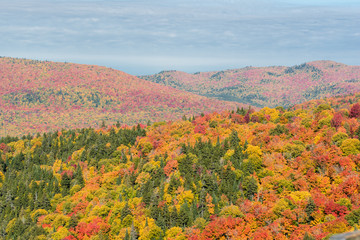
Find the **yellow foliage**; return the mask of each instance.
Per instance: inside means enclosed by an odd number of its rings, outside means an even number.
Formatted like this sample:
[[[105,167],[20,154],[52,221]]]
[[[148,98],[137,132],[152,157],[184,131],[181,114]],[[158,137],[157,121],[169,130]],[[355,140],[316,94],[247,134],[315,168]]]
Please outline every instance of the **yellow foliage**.
[[[145,138],[141,138],[137,143],[137,149],[141,151],[143,154],[147,155],[151,151],[153,147],[151,143]]]
[[[14,228],[17,219],[15,218],[13,218],[13,219],[9,221],[5,230],[8,234],[9,233],[12,231],[13,231],[13,226]]]
[[[58,228],[56,232],[51,235],[51,239],[56,240],[61,240],[65,238],[70,235],[70,232],[68,231],[69,230],[63,227],[59,227],[61,228]]]
[[[193,224],[196,228],[200,229],[204,229],[206,227],[207,223],[207,222],[204,218],[198,217],[200,218],[196,218]]]
[[[108,206],[104,205],[96,205],[91,211],[89,214],[89,216],[96,216],[103,217],[103,218],[108,216],[109,212],[110,212],[110,208]]]
[[[35,152],[34,151],[37,147],[41,147],[42,145],[42,137],[37,137],[39,138],[33,138],[30,142],[30,143],[32,146],[30,150],[31,153]]]
[[[323,118],[322,119],[318,121],[318,125],[317,128],[320,129],[324,127],[325,126],[331,127],[329,126],[331,126],[331,122],[332,118],[330,115],[329,117]]]
[[[45,240],[48,238],[44,235],[40,235],[36,237],[35,240]]]
[[[79,185],[74,185],[70,190],[70,194],[73,195],[81,190],[81,186]]]
[[[133,221],[134,220],[132,215],[128,214],[123,220],[122,223],[122,227],[130,227],[132,225]]]
[[[96,176],[96,172],[94,167],[92,167],[94,166],[90,167],[88,172],[87,173],[86,179],[90,179]]]
[[[318,135],[314,138],[314,144],[317,144],[321,138],[321,135],[320,134]]]
[[[116,181],[119,175],[117,171],[114,171],[103,174],[103,175],[101,179],[101,186],[109,190],[110,189],[114,189]]]
[[[345,139],[342,143],[340,147],[343,152],[344,155],[346,156],[352,154],[352,155],[356,155],[356,154],[360,153],[360,141],[357,139]]]
[[[145,172],[150,173],[157,168],[161,167],[160,166],[160,162],[158,161],[152,161],[147,163],[143,166],[142,171]]]
[[[113,220],[111,224],[111,229],[110,231],[111,235],[115,236],[119,234],[119,233],[123,227],[121,223],[121,222],[120,218],[117,218]]]
[[[332,141],[333,142],[336,144],[334,145],[341,146],[342,142],[349,137],[348,136],[347,134],[342,132],[340,132],[336,133],[334,136],[333,134]]]
[[[34,210],[31,214],[32,215],[30,215],[33,221],[36,222],[38,217],[43,215],[47,215],[48,213],[46,210],[42,209],[36,209],[38,210]]]
[[[318,211],[314,211],[311,215],[314,219],[315,220],[311,221],[311,225],[314,226],[318,224],[323,223],[324,219],[324,215],[321,210],[316,210]]]
[[[136,197],[129,200],[129,207],[133,209],[137,208],[138,205],[141,204],[142,200],[142,198]]]
[[[273,122],[279,118],[279,111],[277,110],[278,109],[265,107],[258,112],[258,117],[259,115],[260,120],[267,120],[267,118],[270,118],[269,121]]]
[[[172,196],[170,194],[166,193],[165,193],[163,197],[163,200],[167,202],[167,204],[170,204],[172,201]]]
[[[235,149],[231,149],[227,150],[227,151],[224,156],[225,161],[226,160],[230,160],[232,155],[233,155],[235,151],[233,150]]]
[[[341,221],[334,221],[329,224],[324,226],[324,231],[333,234],[343,233],[349,231],[350,231],[351,228],[347,226],[345,222]]]
[[[51,206],[55,208],[62,199],[62,195],[60,194],[55,194],[55,196],[50,200]]]
[[[179,227],[173,227],[171,228],[167,230],[166,229],[165,240],[186,240],[186,237],[183,232],[181,228]]]
[[[5,177],[2,171],[0,171],[0,181],[3,182],[5,178]]]
[[[246,151],[245,149],[245,154],[246,152],[249,156],[252,155],[256,155],[260,157],[261,157],[263,153],[262,152],[261,148],[258,146],[254,146],[249,144],[247,147]]]
[[[136,181],[134,181],[138,184],[142,184],[141,185],[146,183],[150,178],[151,177],[149,173],[147,172],[141,172],[136,179]]]
[[[162,229],[155,224],[155,220],[151,218],[147,218],[147,226],[145,226],[141,227],[139,230],[140,235],[139,240],[151,240],[156,238],[161,234],[162,230]],[[143,224],[145,225],[145,223]]]
[[[235,205],[229,205],[231,206],[227,206],[223,207],[221,211],[220,212],[220,216],[226,216],[239,217],[243,217],[244,215],[241,211],[239,207]]]
[[[61,179],[61,175],[57,172],[59,172],[62,165],[62,164],[61,160],[55,160],[54,164],[53,165],[53,174],[57,179],[60,183]]]
[[[283,211],[287,210],[285,209],[290,209],[290,207],[289,200],[283,198],[279,200],[278,200],[273,208],[273,212],[278,216],[281,216]]]
[[[190,204],[191,204],[194,198],[194,195],[191,190],[186,190],[188,191],[182,191],[177,197],[178,201],[179,199],[179,204],[181,205],[186,201]]]
[[[84,148],[80,148],[82,149],[73,152],[72,157],[71,155],[72,160],[76,161],[80,161],[79,160],[81,156],[81,155],[85,149]]]
[[[290,197],[296,202],[300,201],[307,200],[311,197],[311,194],[307,191],[295,191],[290,193]]]
[[[20,141],[8,143],[7,145],[13,149],[15,150],[14,155],[14,156],[20,153],[21,152],[25,153],[24,152],[25,148],[25,141],[23,140],[18,140]]]
[[[69,216],[61,215],[63,214],[58,214],[53,221],[53,226],[56,228],[61,227],[59,226],[68,227],[71,218]]]

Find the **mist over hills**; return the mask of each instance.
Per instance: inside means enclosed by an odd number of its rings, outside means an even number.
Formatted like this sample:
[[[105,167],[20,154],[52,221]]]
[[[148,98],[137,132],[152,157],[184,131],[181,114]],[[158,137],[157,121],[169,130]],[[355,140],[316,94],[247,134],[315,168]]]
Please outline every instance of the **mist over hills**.
[[[178,119],[185,115],[189,116],[218,111],[240,107],[246,107],[245,105],[232,102],[226,102],[208,98],[147,81],[117,70],[100,66],[19,59],[4,57],[0,59],[0,136],[11,135],[21,135],[30,133],[51,131],[66,128],[99,127],[103,120],[108,124],[115,124],[118,120],[120,124],[132,124],[141,123],[145,124],[149,121],[157,121]]]
[[[310,100],[345,94],[351,94],[360,91],[360,66],[351,66],[331,61],[315,61],[289,67],[282,66],[262,67],[248,67],[221,71],[203,72],[199,72],[192,74],[174,70],[172,71],[164,71],[153,75],[139,76],[140,78],[164,85],[191,92],[201,95],[222,100],[233,101],[244,103],[259,107],[267,106],[272,107],[280,106],[287,107]]]

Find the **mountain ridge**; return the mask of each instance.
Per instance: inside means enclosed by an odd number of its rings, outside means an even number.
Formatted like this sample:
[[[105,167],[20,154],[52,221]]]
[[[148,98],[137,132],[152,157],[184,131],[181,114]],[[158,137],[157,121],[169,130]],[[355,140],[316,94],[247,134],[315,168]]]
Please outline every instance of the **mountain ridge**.
[[[147,120],[158,121],[169,119],[178,119],[185,115],[197,115],[203,112],[221,111],[227,109],[235,109],[246,105],[215,100],[147,81],[118,70],[94,65],[90,65],[21,59],[2,57],[0,61],[0,120],[3,126],[0,130],[0,135],[15,134],[25,134],[46,131],[51,129],[72,128],[98,126],[103,121],[114,124],[118,121],[122,124],[132,124],[141,123],[145,124]]]
[[[200,95],[218,99],[235,101],[261,107],[267,106],[270,107],[282,106],[286,107],[313,99],[328,97],[344,94],[351,94],[360,91],[360,66],[353,66],[327,60],[319,60],[289,67],[283,66],[257,67],[247,67],[220,71],[200,72],[192,74],[179,71],[163,71],[157,74],[140,76],[139,77],[150,81],[195,93]]]

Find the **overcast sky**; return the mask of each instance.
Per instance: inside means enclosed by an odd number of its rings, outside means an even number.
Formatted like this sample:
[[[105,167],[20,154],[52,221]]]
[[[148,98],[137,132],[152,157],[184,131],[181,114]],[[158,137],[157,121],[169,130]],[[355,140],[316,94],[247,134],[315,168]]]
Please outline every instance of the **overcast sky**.
[[[80,0],[76,1],[62,0],[0,0],[0,56],[4,56],[101,65],[119,69],[134,75],[150,74],[165,70],[175,69],[190,72],[219,70],[251,66],[293,65],[315,60],[332,60],[352,65],[360,65],[360,0],[191,0]]]

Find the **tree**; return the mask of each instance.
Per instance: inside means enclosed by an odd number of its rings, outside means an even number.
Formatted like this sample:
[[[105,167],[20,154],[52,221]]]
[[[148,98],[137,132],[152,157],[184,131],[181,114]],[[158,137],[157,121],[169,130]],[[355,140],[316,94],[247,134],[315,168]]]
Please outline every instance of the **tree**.
[[[342,120],[343,122],[343,117],[341,113],[339,112],[337,113],[335,113],[331,121],[331,126],[336,128],[336,129],[341,126]]]
[[[357,103],[353,105],[350,110],[349,117],[352,118],[359,118],[360,116],[360,104],[358,103]]]
[[[253,200],[254,195],[257,193],[258,189],[258,184],[256,180],[251,176],[247,176],[249,177],[246,177],[243,183],[244,194],[249,200]]]
[[[66,171],[62,176],[61,181],[62,192],[63,196],[65,196],[69,194],[70,193],[71,177],[69,176],[68,175]]]
[[[357,139],[345,139],[342,143],[340,147],[344,154],[345,155],[347,156],[351,154],[354,155],[360,153],[360,141]]]

